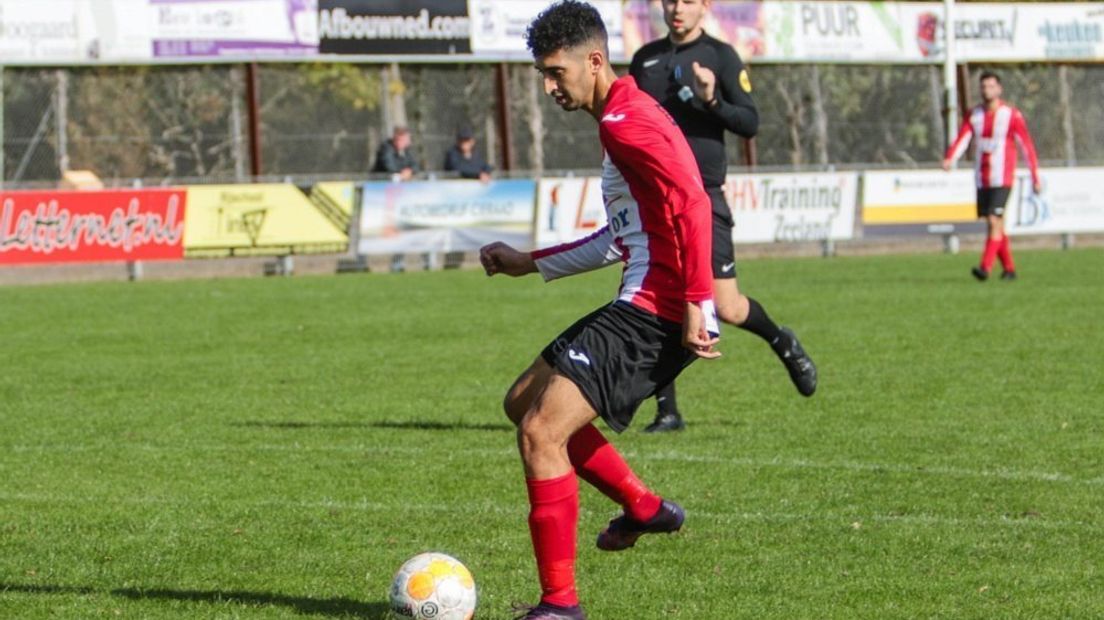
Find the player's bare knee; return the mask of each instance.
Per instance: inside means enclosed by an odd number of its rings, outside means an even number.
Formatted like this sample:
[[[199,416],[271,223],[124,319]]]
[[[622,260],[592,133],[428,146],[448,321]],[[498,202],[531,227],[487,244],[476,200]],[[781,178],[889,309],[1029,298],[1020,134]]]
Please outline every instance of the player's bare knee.
[[[734,300],[727,303],[719,304],[717,307],[718,318],[722,321],[729,324],[738,325],[746,321],[749,313],[749,302],[745,296],[741,295]]]
[[[522,442],[533,445],[542,443],[546,437],[546,430],[542,421],[535,415],[533,411],[529,411],[520,421],[518,427],[518,435]]]
[[[546,423],[531,410],[523,417],[518,426],[518,442],[522,457],[528,461],[530,457],[550,452],[556,449],[557,443]]]

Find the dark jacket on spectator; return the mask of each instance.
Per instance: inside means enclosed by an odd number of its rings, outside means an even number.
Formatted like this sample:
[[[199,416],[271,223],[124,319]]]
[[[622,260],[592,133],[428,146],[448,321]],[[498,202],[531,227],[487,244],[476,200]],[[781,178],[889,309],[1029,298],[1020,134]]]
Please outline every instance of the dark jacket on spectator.
[[[410,147],[403,153],[399,153],[395,147],[392,139],[389,139],[381,144],[377,153],[376,162],[372,172],[400,173],[404,168],[409,168],[416,173],[419,169]]]
[[[465,158],[458,146],[454,145],[446,152],[444,167],[445,171],[454,171],[458,172],[462,178],[474,179],[478,179],[483,172],[491,172],[493,168],[485,162],[481,155],[473,151],[471,158]]]

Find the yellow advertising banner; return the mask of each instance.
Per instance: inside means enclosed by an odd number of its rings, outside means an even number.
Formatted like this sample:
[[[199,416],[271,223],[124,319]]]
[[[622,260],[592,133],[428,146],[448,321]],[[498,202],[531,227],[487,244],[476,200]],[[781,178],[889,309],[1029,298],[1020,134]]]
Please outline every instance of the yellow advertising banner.
[[[976,191],[973,172],[968,170],[945,172],[941,170],[928,170],[882,171],[867,171],[863,175],[863,224],[868,226],[914,224],[965,223],[976,221]]]
[[[349,223],[353,212],[355,201],[355,183],[351,182],[319,182],[312,187],[310,194],[310,199],[323,214],[341,230],[348,230]]]
[[[343,252],[347,250],[348,236],[298,188],[291,184],[258,184],[254,185],[202,185],[187,187],[188,210],[185,221],[185,257],[252,256]]]

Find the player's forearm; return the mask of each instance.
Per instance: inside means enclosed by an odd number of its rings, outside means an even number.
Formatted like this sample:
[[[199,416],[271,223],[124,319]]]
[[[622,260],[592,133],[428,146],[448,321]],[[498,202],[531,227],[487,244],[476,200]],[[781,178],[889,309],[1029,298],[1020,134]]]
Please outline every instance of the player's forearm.
[[[954,164],[961,156],[961,151],[964,151],[961,147],[962,138],[958,138],[946,151],[944,157],[944,161]]]
[[[528,255],[534,264],[534,269],[539,272],[546,281],[594,270],[620,260],[620,253],[613,244],[608,227],[603,228],[580,240],[533,251]]]
[[[954,141],[946,151],[944,160],[952,164],[956,162],[964,155],[967,148],[973,132],[972,127],[969,122],[964,123]]]
[[[1034,186],[1040,184],[1040,176],[1037,152],[1032,138],[1024,126],[1019,131],[1017,138],[1017,145],[1023,154],[1030,170]]]
[[[575,255],[567,257],[562,257],[555,261],[544,259],[534,259],[534,270],[539,273],[545,281],[549,281],[570,276],[588,272],[606,266],[610,262],[594,260],[592,256],[584,257]]]

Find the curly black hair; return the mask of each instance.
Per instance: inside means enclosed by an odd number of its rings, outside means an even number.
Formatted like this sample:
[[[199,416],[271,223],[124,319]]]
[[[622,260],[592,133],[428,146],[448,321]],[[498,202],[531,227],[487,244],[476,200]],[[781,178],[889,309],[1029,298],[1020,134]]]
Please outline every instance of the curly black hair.
[[[542,58],[561,49],[569,49],[590,41],[600,42],[608,57],[608,35],[600,13],[593,6],[578,0],[560,0],[539,14],[528,27],[526,33],[527,46],[535,58]]]

